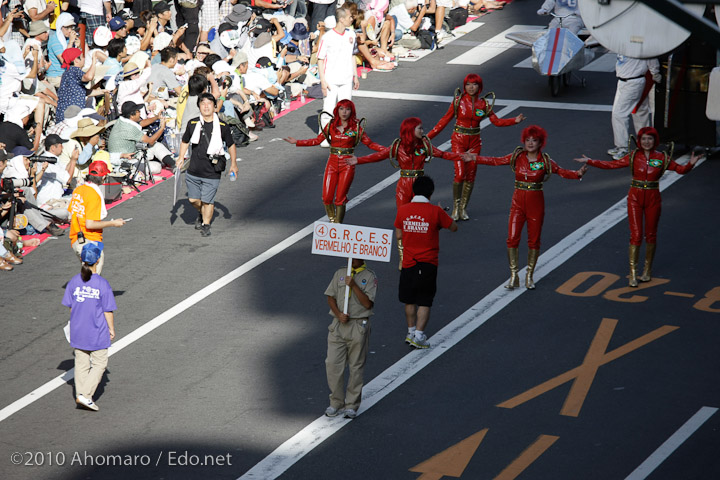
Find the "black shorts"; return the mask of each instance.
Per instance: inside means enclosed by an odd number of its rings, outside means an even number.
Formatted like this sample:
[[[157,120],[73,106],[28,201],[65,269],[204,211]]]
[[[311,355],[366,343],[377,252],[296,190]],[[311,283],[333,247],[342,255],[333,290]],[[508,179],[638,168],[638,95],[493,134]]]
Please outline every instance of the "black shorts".
[[[399,286],[399,301],[406,304],[414,304],[420,306],[431,307],[436,291],[437,266],[429,263],[417,263],[409,268],[403,268],[401,272]]]

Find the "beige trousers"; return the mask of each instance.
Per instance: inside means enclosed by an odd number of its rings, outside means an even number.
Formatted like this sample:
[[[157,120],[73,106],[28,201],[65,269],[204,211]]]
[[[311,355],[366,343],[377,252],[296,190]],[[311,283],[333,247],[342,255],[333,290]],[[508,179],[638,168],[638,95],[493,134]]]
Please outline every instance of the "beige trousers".
[[[331,406],[338,409],[344,408],[357,410],[360,404],[363,384],[363,374],[369,342],[370,326],[369,320],[365,326],[361,325],[364,319],[351,319],[344,325],[334,318],[332,323],[329,327],[327,356],[326,361],[326,369],[328,384],[331,392],[329,396]],[[347,365],[349,376],[346,391],[344,387],[344,372]]]
[[[74,374],[76,395],[82,395],[89,399],[92,399],[106,369],[108,361],[108,349],[92,351],[86,351],[78,349],[74,349],[75,361],[75,370]]]

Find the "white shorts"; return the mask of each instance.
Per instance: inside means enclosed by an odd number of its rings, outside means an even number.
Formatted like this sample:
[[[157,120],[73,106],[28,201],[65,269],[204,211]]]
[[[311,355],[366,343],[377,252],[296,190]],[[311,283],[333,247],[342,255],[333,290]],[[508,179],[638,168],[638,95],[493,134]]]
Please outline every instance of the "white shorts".
[[[436,0],[436,6],[438,7],[453,8],[454,3],[453,0]]]

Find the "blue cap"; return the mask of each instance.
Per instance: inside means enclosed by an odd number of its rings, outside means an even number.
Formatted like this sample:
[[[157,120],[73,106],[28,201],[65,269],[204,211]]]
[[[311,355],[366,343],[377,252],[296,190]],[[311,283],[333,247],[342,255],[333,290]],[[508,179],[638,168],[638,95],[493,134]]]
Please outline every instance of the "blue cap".
[[[111,30],[111,31],[115,32],[121,29],[126,26],[126,23],[121,17],[117,16],[111,19],[108,25]]]
[[[12,152],[13,156],[31,156],[35,153],[27,148],[27,147],[20,145],[13,148]]]
[[[81,260],[85,263],[91,266],[96,264],[100,258],[102,253],[102,249],[97,245],[93,243],[88,243],[82,247]]]

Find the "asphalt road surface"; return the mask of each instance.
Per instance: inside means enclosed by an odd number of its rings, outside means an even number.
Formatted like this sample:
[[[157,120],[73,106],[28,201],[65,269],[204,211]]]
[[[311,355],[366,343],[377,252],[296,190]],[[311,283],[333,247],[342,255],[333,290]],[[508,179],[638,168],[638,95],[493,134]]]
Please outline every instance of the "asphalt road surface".
[[[203,238],[192,227],[195,216],[186,199],[171,210],[172,184],[165,182],[110,210],[110,217],[135,218],[122,229],[107,229],[105,275],[117,295],[116,336],[108,371],[96,395],[99,413],[75,410],[72,385],[72,353],[61,332],[69,313],[60,305],[65,284],[79,269],[66,237],[49,241],[27,257],[25,264],[0,277],[0,479],[237,479],[586,479],[679,480],[720,478],[720,403],[718,339],[720,312],[717,193],[720,166],[711,158],[683,177],[668,173],[663,181],[663,209],[653,281],[637,289],[626,289],[628,229],[624,203],[630,178],[627,170],[591,170],[581,182],[553,177],[545,187],[546,214],[535,291],[502,289],[508,277],[505,242],[513,179],[509,167],[480,167],[467,221],[454,233],[442,232],[438,290],[428,330],[432,349],[412,352],[406,347],[403,308],[397,300],[398,261],[370,263],[379,280],[360,416],[353,420],[323,418],[328,401],[324,364],[329,314],[323,291],[343,259],[310,254],[312,224],[324,216],[320,194],[327,149],[294,147],[278,139],[314,137],[319,100],[278,119],[277,128],[261,132],[261,140],[240,151],[239,180],[222,182],[211,237]],[[485,90],[497,93],[496,111],[507,118],[523,112],[528,118],[521,126],[483,129],[483,154],[501,156],[518,146],[522,127],[537,123],[548,130],[547,151],[562,167],[576,169],[575,156],[605,157],[611,142],[610,111],[615,85],[612,63],[581,73],[588,85],[573,79],[558,97],[550,97],[547,78],[524,66],[530,50],[495,41],[481,45],[515,25],[544,25],[529,2],[518,2],[476,21],[473,30],[417,62],[402,62],[396,73],[370,73],[355,96],[358,114],[366,119],[370,138],[389,146],[406,116],[420,116],[428,131],[447,109],[453,92],[468,72],[481,74]],[[345,223],[390,229],[395,215],[393,167],[383,162],[357,167]],[[452,163],[435,158],[426,170],[437,182],[433,202],[451,205]],[[450,127],[433,142],[449,150]],[[521,265],[525,266],[526,244],[520,244]],[[489,58],[481,64],[467,64],[483,55]]]

